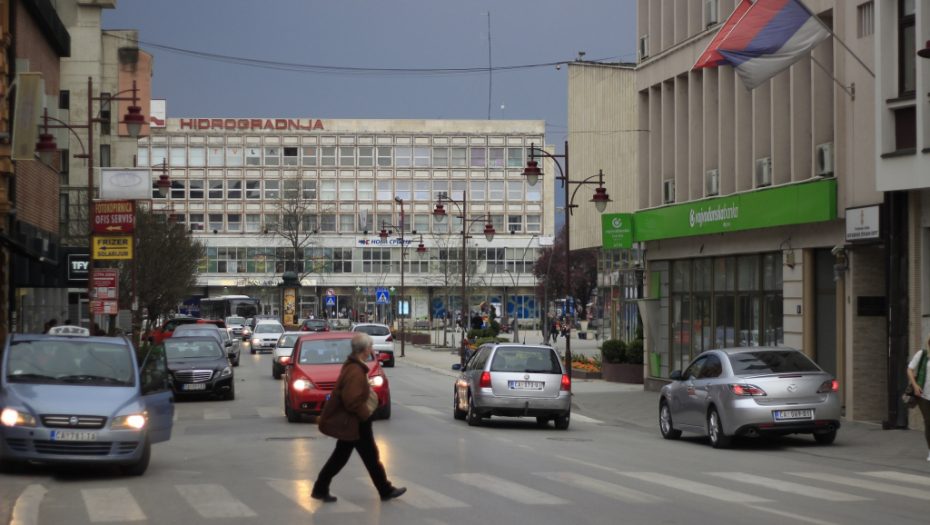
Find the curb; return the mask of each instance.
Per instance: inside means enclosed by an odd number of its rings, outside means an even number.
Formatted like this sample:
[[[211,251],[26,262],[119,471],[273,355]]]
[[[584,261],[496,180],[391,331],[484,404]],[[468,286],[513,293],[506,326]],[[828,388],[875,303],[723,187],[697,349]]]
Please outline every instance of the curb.
[[[417,361],[408,361],[404,360],[399,362],[409,365],[451,377],[458,377],[459,374],[455,372],[450,370],[448,371],[435,367],[416,362]]]

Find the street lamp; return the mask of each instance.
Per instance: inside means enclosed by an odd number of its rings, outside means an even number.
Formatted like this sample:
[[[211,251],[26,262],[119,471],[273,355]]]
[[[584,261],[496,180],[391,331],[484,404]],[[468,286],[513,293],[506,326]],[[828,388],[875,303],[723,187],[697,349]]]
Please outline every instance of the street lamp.
[[[599,213],[604,213],[607,203],[611,201],[604,185],[604,176],[601,169],[597,175],[592,175],[581,181],[572,181],[569,177],[569,146],[567,140],[564,146],[564,155],[551,154],[541,149],[535,148],[535,144],[531,144],[529,160],[523,173],[530,185],[534,186],[543,174],[535,160],[537,153],[541,156],[550,158],[559,170],[560,174],[555,180],[561,181],[564,189],[566,210],[564,227],[566,232],[564,249],[565,267],[564,284],[566,295],[570,295],[571,285],[570,231],[570,218],[572,214],[572,210],[579,206],[574,204],[574,198],[581,187],[589,185],[597,185],[594,196],[591,200]],[[571,369],[571,358],[570,337],[566,337],[565,364],[567,368]],[[557,159],[560,158],[564,160],[564,171]],[[570,193],[571,185],[578,186]],[[597,181],[592,180],[597,177]]]
[[[399,231],[399,235],[398,239],[401,245],[401,292],[398,307],[400,311],[401,325],[401,357],[405,357],[405,325],[403,319],[403,307],[405,296],[405,263],[406,251],[408,247],[404,234],[403,213],[403,200],[399,197],[395,197],[395,201],[401,206],[402,214],[402,221],[400,225],[388,224],[382,220],[382,228],[379,234],[382,243],[386,242],[390,235],[387,229],[389,227]],[[422,235],[420,235],[420,241],[416,250],[418,258],[422,258],[428,251],[424,245]]]
[[[926,47],[917,51],[917,55],[921,57],[921,58],[930,59],[930,41],[926,41]]]

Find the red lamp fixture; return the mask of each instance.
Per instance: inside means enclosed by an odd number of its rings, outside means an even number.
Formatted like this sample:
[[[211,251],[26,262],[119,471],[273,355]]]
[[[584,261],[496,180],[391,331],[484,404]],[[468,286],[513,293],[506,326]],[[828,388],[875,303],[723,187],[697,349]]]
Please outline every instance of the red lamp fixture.
[[[416,250],[418,257],[423,258],[428,252],[428,251],[424,245],[422,239],[422,235],[420,241],[420,242]]]
[[[443,223],[445,219],[447,214],[445,210],[443,205],[441,204],[437,204],[433,212],[433,215],[437,222]]]
[[[494,236],[496,232],[491,223],[487,224],[485,229],[484,232],[483,232],[488,242],[494,241],[493,240]]]
[[[145,119],[141,112],[142,108],[140,106],[130,105],[127,112],[124,116],[124,120],[120,123],[126,124],[128,133],[132,139],[138,138],[142,125],[145,124]]]
[[[382,228],[381,232],[380,230],[379,236],[382,242],[386,241],[389,236],[388,231],[387,233],[386,229]]]
[[[167,174],[168,173],[163,172],[159,177],[158,181],[156,181],[156,186],[160,196],[165,199],[171,186],[171,183]]]
[[[533,160],[528,161],[523,174],[527,179],[527,183],[531,186],[535,186],[542,175],[542,170],[538,167],[538,163]]]
[[[39,135],[39,141],[36,145],[35,151],[39,154],[41,162],[50,166],[54,159],[54,155],[59,151],[53,135],[48,133],[43,133]]]
[[[590,202],[594,203],[596,208],[599,213],[603,213],[605,210],[608,202],[612,202],[604,187],[599,187],[595,189],[595,193],[593,197]]]

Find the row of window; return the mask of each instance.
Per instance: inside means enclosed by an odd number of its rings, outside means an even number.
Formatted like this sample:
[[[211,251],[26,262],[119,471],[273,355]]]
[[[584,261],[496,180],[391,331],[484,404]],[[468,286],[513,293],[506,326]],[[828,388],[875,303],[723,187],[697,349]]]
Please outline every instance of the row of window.
[[[287,200],[360,201],[392,201],[397,197],[407,201],[425,201],[438,200],[441,194],[460,201],[468,190],[468,201],[505,201],[524,201],[537,202],[542,200],[542,182],[532,186],[522,181],[444,181],[358,180],[352,179],[328,180],[215,180],[191,179],[187,180],[172,180],[168,198],[175,200],[198,200],[206,198],[216,200],[278,200],[282,198]],[[156,184],[153,180],[153,199],[164,199],[159,192]]]
[[[193,214],[175,213],[178,222],[187,224],[192,232],[259,233],[278,230],[326,233],[339,233],[378,232],[382,229],[393,230],[395,224],[409,233],[444,233],[462,231],[463,219],[454,217],[440,223],[432,214],[408,214],[404,224],[400,224],[400,218],[391,214],[330,214],[310,215],[297,218],[280,215],[276,213],[264,214],[221,213]],[[491,214],[490,223],[497,232],[528,233],[540,233],[542,229],[542,215],[502,214]],[[479,233],[485,229],[487,215],[473,215],[471,219],[482,219],[469,224],[470,233]]]
[[[524,158],[529,156],[529,149],[519,148],[477,148],[360,146],[247,147],[231,147],[143,146],[138,149],[137,162],[138,166],[157,166],[164,163],[174,167],[200,167],[204,166],[219,167],[263,166],[348,167],[467,167],[478,168],[499,167],[524,168]]]

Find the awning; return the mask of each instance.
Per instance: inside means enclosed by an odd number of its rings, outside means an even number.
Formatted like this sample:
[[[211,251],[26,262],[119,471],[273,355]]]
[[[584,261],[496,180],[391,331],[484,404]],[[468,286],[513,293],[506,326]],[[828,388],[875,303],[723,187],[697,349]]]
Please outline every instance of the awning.
[[[0,232],[0,244],[11,250],[15,254],[22,256],[41,263],[57,266],[58,261],[44,256],[40,253],[28,248],[9,235],[3,232]]]

